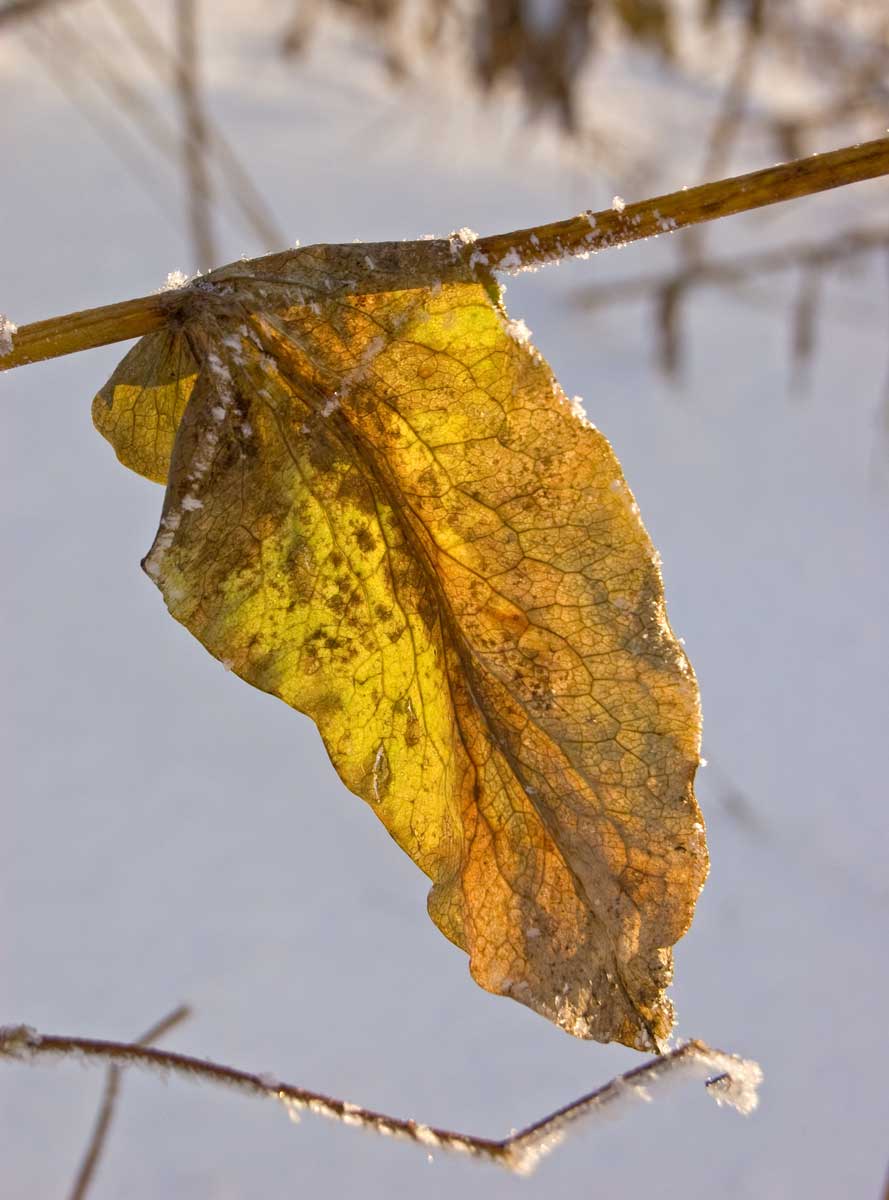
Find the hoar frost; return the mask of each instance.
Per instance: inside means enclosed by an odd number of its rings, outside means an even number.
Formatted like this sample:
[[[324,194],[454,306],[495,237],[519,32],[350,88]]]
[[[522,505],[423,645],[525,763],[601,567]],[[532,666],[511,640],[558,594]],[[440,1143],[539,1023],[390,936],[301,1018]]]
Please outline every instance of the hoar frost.
[[[168,273],[162,286],[159,290],[163,292],[181,289],[188,284],[189,278],[186,274],[179,270],[175,270]]]
[[[520,345],[527,345],[531,342],[532,333],[523,319],[518,318],[505,320],[505,328],[509,335]]]
[[[566,402],[568,403],[572,413],[583,425],[593,427],[587,416],[584,406],[582,397],[576,395],[569,400],[566,396]]]
[[[14,337],[18,328],[16,324],[10,320],[4,315],[0,313],[0,356],[4,356],[12,353],[14,342]]]
[[[479,235],[474,231],[467,227],[462,227],[450,234],[448,239],[453,254],[458,254],[463,247],[470,245],[477,241]]]
[[[521,256],[516,248],[512,246],[501,258],[498,265],[498,269],[510,271],[518,271],[522,269],[523,263]]]
[[[487,255],[479,249],[475,249],[470,253],[469,264],[470,269],[474,269],[478,266],[485,267],[489,265],[489,260]]]

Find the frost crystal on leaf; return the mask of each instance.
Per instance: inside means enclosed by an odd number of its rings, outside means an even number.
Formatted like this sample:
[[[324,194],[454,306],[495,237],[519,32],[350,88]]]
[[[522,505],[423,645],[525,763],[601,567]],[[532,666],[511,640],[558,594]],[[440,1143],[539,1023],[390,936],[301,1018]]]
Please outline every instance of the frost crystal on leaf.
[[[457,248],[474,243],[478,238],[478,233],[467,227],[462,227],[449,235],[449,240],[453,247]]]
[[[489,265],[489,261],[488,257],[482,250],[474,249],[471,254],[469,260],[469,266],[471,270],[478,266],[484,267]]]
[[[523,261],[518,251],[513,247],[504,255],[501,258],[498,265],[498,269],[510,271],[518,271],[522,269],[523,265]]]
[[[587,416],[583,403],[582,397],[576,395],[568,401],[572,414],[583,424],[589,427],[593,427]]]
[[[626,206],[624,199],[620,195],[615,195],[612,200],[612,209],[619,213],[623,213]]]
[[[163,292],[181,289],[187,285],[189,281],[188,276],[180,270],[175,270],[168,273],[164,283],[159,291]]]
[[[509,334],[518,344],[523,345],[530,343],[532,337],[532,333],[523,319],[518,318],[516,319],[507,319],[505,323],[506,330]]]

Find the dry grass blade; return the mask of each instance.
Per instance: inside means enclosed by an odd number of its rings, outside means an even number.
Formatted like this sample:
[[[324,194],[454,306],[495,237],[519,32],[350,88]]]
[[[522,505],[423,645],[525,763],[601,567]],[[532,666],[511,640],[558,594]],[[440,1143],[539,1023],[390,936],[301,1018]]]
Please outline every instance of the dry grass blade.
[[[276,1099],[296,1118],[303,1110],[381,1135],[412,1142],[426,1149],[452,1152],[496,1164],[518,1174],[530,1174],[544,1156],[564,1140],[570,1128],[585,1118],[599,1116],[626,1100],[648,1101],[648,1088],[675,1076],[705,1077],[707,1090],[719,1105],[729,1105],[746,1116],[755,1109],[762,1073],[758,1064],[693,1040],[664,1055],[649,1060],[516,1133],[498,1140],[450,1131],[394,1117],[260,1075],[192,1057],[135,1044],[40,1034],[26,1026],[0,1028],[0,1057],[33,1062],[75,1056],[87,1061],[106,1062],[119,1066],[141,1066],[227,1087],[249,1095]]]

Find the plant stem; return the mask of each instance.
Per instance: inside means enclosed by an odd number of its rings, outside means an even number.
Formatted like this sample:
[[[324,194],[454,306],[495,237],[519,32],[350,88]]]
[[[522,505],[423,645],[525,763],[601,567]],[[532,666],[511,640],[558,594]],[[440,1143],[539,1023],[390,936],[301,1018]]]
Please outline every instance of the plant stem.
[[[25,1061],[72,1056],[122,1066],[151,1067],[279,1101],[294,1118],[304,1110],[383,1135],[414,1142],[428,1151],[445,1150],[492,1162],[523,1175],[531,1172],[542,1157],[563,1140],[569,1127],[583,1117],[598,1115],[625,1099],[649,1099],[645,1088],[671,1075],[709,1076],[706,1086],[719,1104],[727,1103],[746,1115],[756,1107],[756,1091],[763,1075],[757,1064],[712,1048],[699,1041],[690,1041],[669,1053],[643,1063],[575,1101],[503,1139],[495,1140],[449,1131],[390,1116],[273,1079],[187,1056],[137,1044],[40,1034],[26,1026],[0,1028],[0,1056]]]
[[[665,195],[597,213],[588,212],[563,221],[478,239],[472,246],[480,261],[495,271],[524,270],[575,255],[585,255],[685,227],[889,174],[889,138],[884,138]],[[164,327],[169,312],[180,304],[181,294],[174,291],[146,296],[25,325],[16,332],[12,350],[0,359],[0,370],[137,337]]]
[[[515,265],[519,269],[628,243],[663,233],[889,174],[889,137],[814,156],[635,203],[627,203],[622,212],[611,209],[513,233],[479,239],[476,245],[486,254],[489,266],[496,270]]]
[[[167,292],[137,298],[47,319],[20,327],[15,334],[12,352],[0,358],[0,370],[49,359],[141,336],[164,327],[171,307],[170,297],[176,292]]]

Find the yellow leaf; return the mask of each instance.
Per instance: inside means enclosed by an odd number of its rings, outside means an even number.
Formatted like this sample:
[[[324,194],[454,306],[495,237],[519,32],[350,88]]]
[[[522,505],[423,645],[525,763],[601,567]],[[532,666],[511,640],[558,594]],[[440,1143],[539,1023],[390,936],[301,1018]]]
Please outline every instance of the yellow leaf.
[[[518,999],[577,1036],[647,1048],[662,1045],[671,1027],[671,946],[687,930],[707,867],[705,837],[691,782],[699,759],[699,700],[694,676],[667,623],[656,556],[608,441],[573,411],[544,361],[500,308],[493,283],[471,269],[469,251],[443,242],[316,248],[222,268],[185,293],[173,332],[149,335],[130,353],[95,401],[96,421],[123,461],[153,478],[169,476],[161,526],[144,564],[176,618],[241,677],[315,719],[341,780],[372,806],[391,834],[430,878],[429,913],[445,935],[469,953],[472,975],[483,988]]]

